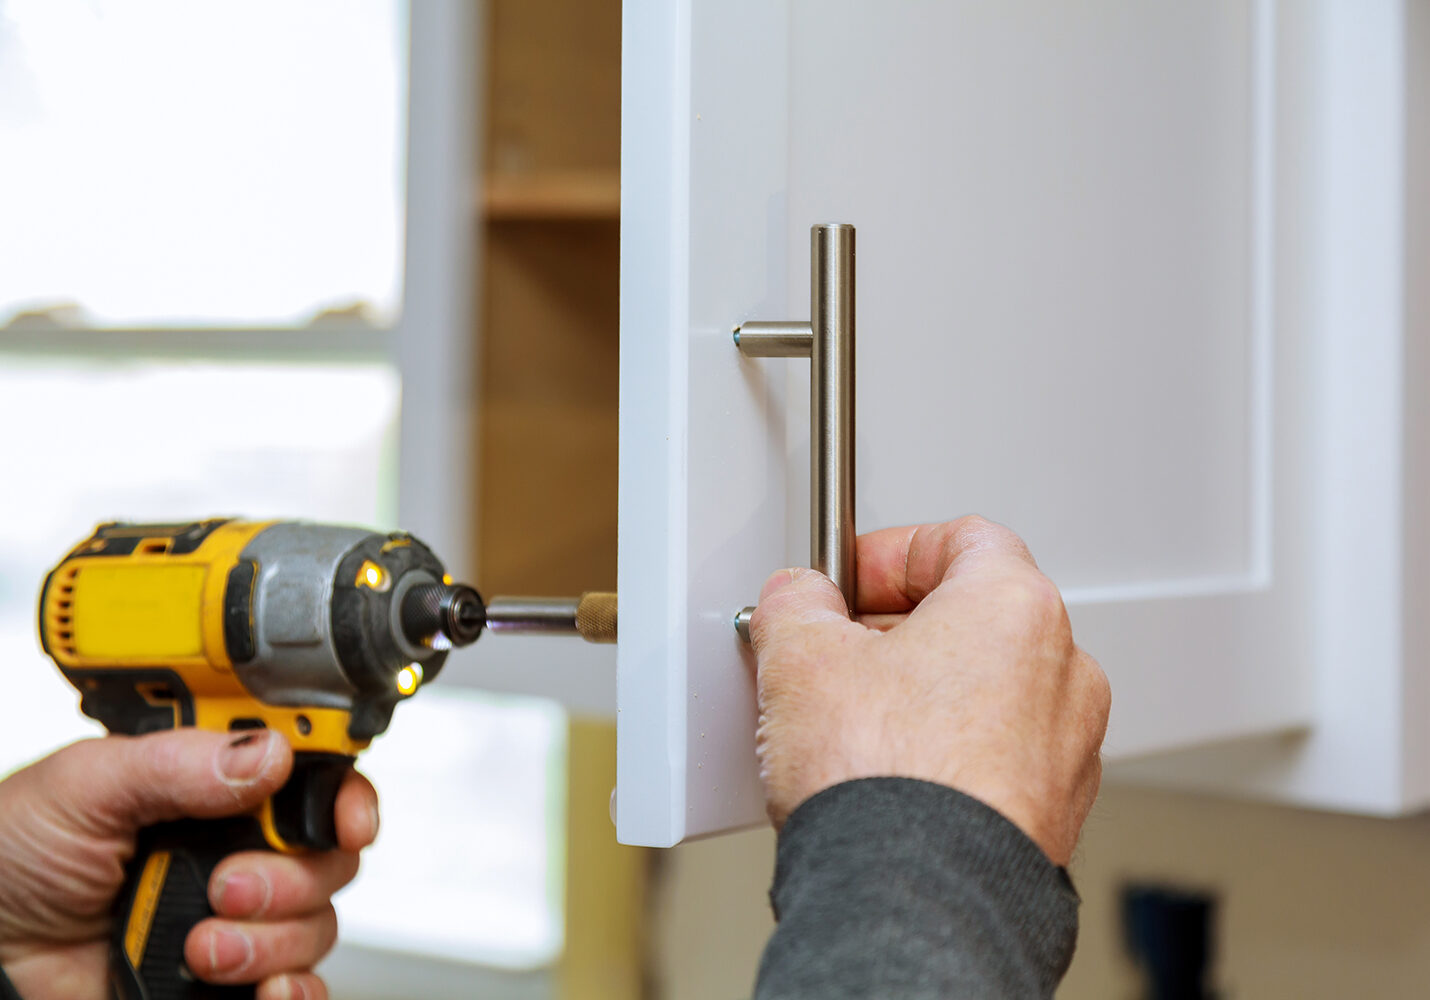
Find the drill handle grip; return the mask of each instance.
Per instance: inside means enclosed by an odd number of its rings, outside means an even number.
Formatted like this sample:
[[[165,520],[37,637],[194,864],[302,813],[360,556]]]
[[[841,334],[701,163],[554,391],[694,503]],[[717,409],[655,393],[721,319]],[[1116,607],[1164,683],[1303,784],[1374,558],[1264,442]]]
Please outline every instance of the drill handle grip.
[[[208,902],[208,886],[214,869],[223,858],[240,851],[291,848],[328,851],[338,846],[334,811],[338,792],[354,758],[334,753],[297,752],[290,778],[256,815],[206,820],[185,819],[149,827],[139,834],[135,856],[126,867],[124,886],[117,900],[110,963],[116,1000],[253,1000],[256,986],[218,986],[197,980],[184,963],[184,944],[194,925],[214,914]]]
[[[110,958],[111,978],[115,1000],[254,1000],[256,986],[222,986],[200,981],[189,970],[184,959],[184,944],[194,925],[214,914],[208,902],[208,886],[214,867],[232,852],[269,848],[258,820],[254,815],[212,820],[181,820],[148,827],[139,834],[135,856],[126,867],[124,885],[117,900]]]

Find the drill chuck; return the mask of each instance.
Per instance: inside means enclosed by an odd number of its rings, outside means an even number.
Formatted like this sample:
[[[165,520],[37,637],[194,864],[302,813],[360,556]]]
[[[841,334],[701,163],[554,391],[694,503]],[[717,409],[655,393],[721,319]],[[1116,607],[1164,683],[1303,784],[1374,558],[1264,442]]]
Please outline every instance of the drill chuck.
[[[401,626],[408,641],[416,645],[438,648],[466,646],[476,641],[486,624],[486,606],[480,594],[472,587],[461,584],[424,584],[413,587],[404,598],[400,611]]]

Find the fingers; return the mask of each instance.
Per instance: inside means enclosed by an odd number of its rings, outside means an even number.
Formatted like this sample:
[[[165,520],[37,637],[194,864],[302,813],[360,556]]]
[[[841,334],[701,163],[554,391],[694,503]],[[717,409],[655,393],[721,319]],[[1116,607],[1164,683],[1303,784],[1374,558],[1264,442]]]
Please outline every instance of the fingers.
[[[1023,540],[1009,529],[974,515],[939,524],[890,528],[862,535],[857,539],[856,558],[859,611],[870,613],[907,613],[962,566],[980,559],[1013,560],[1036,566]]]
[[[766,582],[751,621],[751,640],[758,658],[762,661],[780,645],[797,634],[834,625],[851,625],[848,608],[839,590],[827,576],[814,570],[795,568],[776,571]]]
[[[210,982],[224,984],[252,983],[283,974],[309,970],[325,956],[336,940],[337,918],[330,903],[318,911],[291,919],[259,923],[239,922],[212,917],[197,924],[186,938],[184,953],[186,965],[197,975]]]
[[[287,741],[279,734],[263,729],[237,735],[185,728],[137,737],[112,736],[75,743],[43,762],[52,798],[64,810],[117,831],[130,834],[134,829],[185,816],[207,818],[233,815],[251,809],[282,786],[291,769],[292,753]]]
[[[860,613],[855,619],[859,624],[870,630],[880,632],[886,632],[907,620],[908,615],[903,613],[876,613],[872,614]]]
[[[245,852],[227,857],[215,869],[209,885],[209,900],[217,916],[236,919],[269,919],[294,917],[314,912],[327,905],[332,895],[351,881],[358,871],[359,857],[349,850],[307,855],[282,855],[266,852]]]
[[[928,525],[895,527],[867,533],[857,538],[856,568],[859,621],[867,627],[884,632],[898,623],[897,615],[906,614],[950,576],[973,560],[1010,561],[1036,569],[1036,565],[1025,543],[1013,531],[978,516],[968,516],[950,522]],[[801,568],[776,571],[766,582],[750,630],[757,654],[761,650],[756,619],[763,619],[778,631],[798,625],[848,617],[848,607],[825,576]]]
[[[327,1000],[328,992],[325,984],[321,978],[311,973],[291,973],[271,978],[259,984],[256,994],[256,1000]]]
[[[908,555],[916,533],[923,529],[919,526],[905,526],[885,529],[860,535],[856,541],[856,574],[859,611],[867,613],[896,613],[909,611],[918,602],[907,594],[907,569]]]
[[[379,828],[379,815],[377,794],[368,779],[356,771],[350,771],[339,789],[335,806],[337,832],[339,848],[344,851],[359,851],[375,841]]]
[[[330,902],[332,895],[351,881],[359,869],[358,851],[372,842],[377,832],[377,799],[371,783],[355,771],[346,776],[335,805],[340,850],[307,855],[283,855],[266,852],[245,852],[225,858],[214,870],[208,894],[217,918],[201,922],[190,934],[185,947],[186,962],[198,976],[215,983],[259,983],[255,1000],[327,1000],[327,989],[320,978],[308,971],[331,949],[336,937],[336,918]]]

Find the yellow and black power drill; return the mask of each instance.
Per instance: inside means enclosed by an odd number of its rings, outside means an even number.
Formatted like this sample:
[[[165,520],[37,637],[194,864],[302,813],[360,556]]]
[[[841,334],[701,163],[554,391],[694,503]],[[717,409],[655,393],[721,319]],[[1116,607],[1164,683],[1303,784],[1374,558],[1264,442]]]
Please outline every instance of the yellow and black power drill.
[[[225,732],[267,728],[283,733],[294,748],[294,769],[287,783],[254,814],[231,819],[175,821],[143,830],[118,903],[110,962],[115,996],[121,1000],[203,1000],[254,996],[254,987],[219,987],[194,980],[183,964],[183,945],[189,929],[210,914],[206,889],[215,864],[234,851],[267,848],[285,852],[336,848],[334,809],[337,790],[359,751],[387,728],[394,706],[439,672],[450,649],[475,642],[487,621],[487,609],[475,588],[453,582],[431,550],[409,535],[322,524],[215,519],[183,524],[104,524],[66,556],[44,581],[38,614],[42,646],[82,696],[81,709],[113,733],[140,734],[184,725]]]

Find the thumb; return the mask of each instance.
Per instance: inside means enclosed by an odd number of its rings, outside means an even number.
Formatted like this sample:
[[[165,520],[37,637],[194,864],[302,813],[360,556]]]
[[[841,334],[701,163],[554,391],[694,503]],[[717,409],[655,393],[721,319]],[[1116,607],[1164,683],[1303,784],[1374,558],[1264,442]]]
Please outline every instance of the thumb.
[[[804,568],[778,570],[765,582],[750,625],[751,638],[757,657],[763,658],[771,649],[806,629],[826,627],[831,624],[850,624],[850,613],[842,594],[830,579],[822,573]]]
[[[114,832],[126,833],[159,822],[186,817],[211,818],[238,814],[252,809],[282,786],[292,768],[292,752],[285,738],[268,730],[221,733],[185,728],[136,737],[112,736],[79,742],[56,753],[47,762],[48,798],[71,815],[102,823]]]

